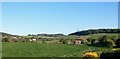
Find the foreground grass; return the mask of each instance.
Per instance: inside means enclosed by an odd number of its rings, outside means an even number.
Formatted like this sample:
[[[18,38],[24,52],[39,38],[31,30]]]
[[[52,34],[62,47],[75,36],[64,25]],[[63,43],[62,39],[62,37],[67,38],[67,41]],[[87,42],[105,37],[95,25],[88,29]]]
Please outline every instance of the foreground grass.
[[[11,42],[13,43],[8,42],[4,43],[6,42],[2,43],[2,48],[3,52],[2,50],[2,56],[5,57],[82,57],[82,54],[86,51],[92,50],[101,51],[103,49],[105,48],[94,47],[85,45],[74,45],[60,44],[50,44],[44,43],[30,42]]]

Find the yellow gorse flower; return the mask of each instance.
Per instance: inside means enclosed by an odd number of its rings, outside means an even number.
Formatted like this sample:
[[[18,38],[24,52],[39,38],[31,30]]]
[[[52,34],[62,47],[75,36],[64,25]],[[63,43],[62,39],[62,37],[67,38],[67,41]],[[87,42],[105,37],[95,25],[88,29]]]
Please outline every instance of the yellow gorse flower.
[[[83,57],[89,57],[87,56],[92,57],[98,57],[98,54],[95,52],[88,52],[84,54],[83,53]]]

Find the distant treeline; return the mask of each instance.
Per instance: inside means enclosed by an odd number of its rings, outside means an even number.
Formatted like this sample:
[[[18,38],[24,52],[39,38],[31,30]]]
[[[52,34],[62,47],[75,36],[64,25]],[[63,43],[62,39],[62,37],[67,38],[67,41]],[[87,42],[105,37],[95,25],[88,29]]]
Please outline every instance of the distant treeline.
[[[63,34],[36,34],[38,35],[33,34],[29,34],[26,36],[44,36],[55,37],[62,36],[66,36]],[[7,36],[16,36],[16,37],[20,35],[13,35],[8,33],[0,32],[0,35],[4,36],[2,37]]]
[[[120,29],[89,29],[91,30],[86,30],[78,31],[74,33],[70,33],[69,35],[86,35],[93,34],[106,33],[115,33],[113,34],[117,33],[115,34],[120,33]],[[47,36],[52,37],[65,36],[64,34],[36,34],[38,35],[31,34],[26,35],[29,36]],[[18,35],[14,35],[2,32],[0,32],[1,35],[2,33],[2,36],[20,36]]]
[[[55,37],[62,36],[66,36],[63,34],[38,34],[36,35],[32,34],[28,34],[28,36],[44,36]]]
[[[93,34],[106,33],[120,33],[120,29],[92,29],[88,30],[78,31],[74,33],[70,33],[69,35],[86,35]]]

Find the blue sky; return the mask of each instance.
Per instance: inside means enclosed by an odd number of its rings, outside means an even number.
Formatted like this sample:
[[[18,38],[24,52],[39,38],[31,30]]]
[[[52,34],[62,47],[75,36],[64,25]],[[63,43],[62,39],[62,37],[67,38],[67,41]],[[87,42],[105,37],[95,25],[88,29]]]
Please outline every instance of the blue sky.
[[[26,35],[30,33],[30,34],[47,33],[49,34],[54,33],[59,33],[68,34],[72,32],[74,32],[78,30],[90,29],[95,28],[117,28],[118,26],[118,6],[117,2],[5,2],[1,5],[3,6],[2,9],[3,13],[2,14],[3,18],[2,23],[2,31],[13,34],[22,35]]]
[[[120,0],[2,0],[2,2],[118,2]]]

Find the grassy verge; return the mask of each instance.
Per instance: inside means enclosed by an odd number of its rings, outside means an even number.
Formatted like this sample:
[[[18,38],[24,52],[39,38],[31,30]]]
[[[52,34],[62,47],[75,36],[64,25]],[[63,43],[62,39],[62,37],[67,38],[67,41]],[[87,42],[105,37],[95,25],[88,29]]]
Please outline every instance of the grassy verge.
[[[98,51],[99,54],[101,50],[105,48],[96,47],[88,46],[84,44],[85,45],[75,45],[61,44],[51,44],[43,43],[29,42],[24,42],[26,43],[22,42],[13,42],[9,43],[7,42],[5,43],[1,43],[3,44],[2,47],[3,45],[2,50],[3,48],[2,55],[4,57],[82,57],[82,54],[87,51],[94,50]]]

